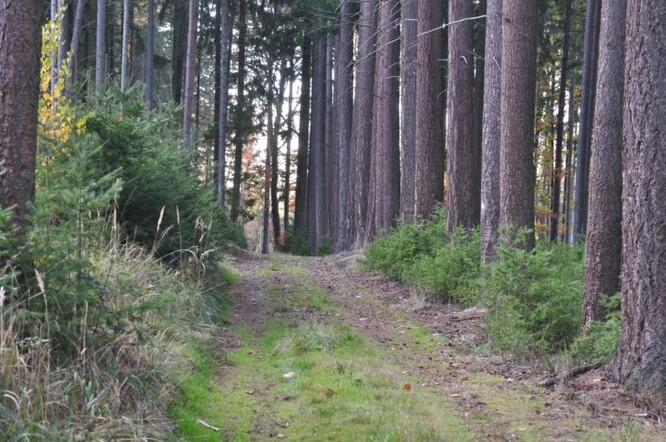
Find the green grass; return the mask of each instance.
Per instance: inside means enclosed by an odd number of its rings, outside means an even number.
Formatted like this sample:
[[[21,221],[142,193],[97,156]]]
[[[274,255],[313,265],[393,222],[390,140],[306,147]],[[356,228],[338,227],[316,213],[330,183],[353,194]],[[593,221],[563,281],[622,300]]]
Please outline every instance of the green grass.
[[[303,283],[286,286],[283,284],[268,284],[265,290],[272,295],[271,303],[274,311],[280,313],[288,312],[297,309],[302,309],[320,312],[335,312],[340,308],[328,295],[322,288],[317,286],[306,279]]]
[[[246,340],[242,346],[228,356],[228,362],[234,368],[218,381],[222,386],[214,386],[209,365],[202,363],[200,376],[193,377],[183,385],[188,401],[180,410],[179,423],[182,436],[189,440],[219,440],[221,434],[228,440],[254,440],[282,434],[290,440],[377,440],[475,440],[459,417],[448,409],[453,408],[437,390],[416,386],[419,381],[404,373],[398,366],[387,364],[384,352],[366,342],[363,337],[343,324],[308,323],[298,326],[276,320],[269,323],[260,338]],[[194,416],[221,429],[220,434],[197,424]],[[305,340],[318,345],[296,345],[306,337],[313,335],[317,338]],[[402,389],[405,383],[415,385],[410,393]],[[284,373],[295,373],[294,378],[285,378]]]

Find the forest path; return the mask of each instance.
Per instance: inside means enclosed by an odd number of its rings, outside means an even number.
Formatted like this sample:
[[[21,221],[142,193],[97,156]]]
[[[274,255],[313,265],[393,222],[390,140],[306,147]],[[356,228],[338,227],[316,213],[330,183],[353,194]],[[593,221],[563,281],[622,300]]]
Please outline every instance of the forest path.
[[[208,440],[267,440],[278,437],[287,440],[393,440],[398,441],[467,440],[659,440],[651,421],[641,418],[639,409],[629,406],[599,372],[591,372],[568,385],[549,390],[537,385],[548,373],[532,366],[520,365],[487,351],[480,324],[482,309],[458,309],[453,306],[428,304],[406,287],[358,269],[355,255],[339,255],[317,258],[305,258],[276,254],[269,257],[250,256],[233,260],[241,281],[233,289],[234,307],[219,339],[224,355],[215,374],[215,387],[221,393],[222,403],[204,421],[221,429]]]

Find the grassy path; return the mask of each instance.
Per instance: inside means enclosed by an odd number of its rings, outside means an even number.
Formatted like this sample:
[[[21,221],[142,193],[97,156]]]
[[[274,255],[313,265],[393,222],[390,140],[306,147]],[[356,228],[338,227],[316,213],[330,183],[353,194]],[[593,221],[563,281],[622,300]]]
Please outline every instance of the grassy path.
[[[355,270],[354,257],[301,258],[276,255],[267,259],[245,259],[236,263],[240,279],[234,291],[235,306],[213,343],[193,349],[193,361],[198,367],[198,375],[187,379],[183,386],[187,400],[176,412],[183,437],[188,440],[242,440],[373,441],[579,440],[659,440],[643,423],[614,414],[610,408],[595,408],[565,391],[549,391],[536,386],[534,368],[509,365],[501,358],[480,352],[478,311],[460,311],[450,308],[426,306],[405,288]]]

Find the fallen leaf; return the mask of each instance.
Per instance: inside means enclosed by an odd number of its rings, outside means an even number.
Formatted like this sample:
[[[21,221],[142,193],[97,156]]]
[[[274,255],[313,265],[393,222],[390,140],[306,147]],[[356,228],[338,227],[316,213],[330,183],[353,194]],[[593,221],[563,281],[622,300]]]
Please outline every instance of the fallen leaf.
[[[411,384],[407,383],[405,383],[402,388],[403,390],[407,392],[411,391]]]

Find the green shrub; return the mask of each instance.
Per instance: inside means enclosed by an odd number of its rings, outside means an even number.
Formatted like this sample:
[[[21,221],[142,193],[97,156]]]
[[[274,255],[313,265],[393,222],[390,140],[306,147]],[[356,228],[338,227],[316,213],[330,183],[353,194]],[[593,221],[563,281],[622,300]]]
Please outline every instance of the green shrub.
[[[477,228],[468,233],[459,228],[447,237],[441,245],[433,248],[432,254],[422,254],[415,257],[409,270],[404,277],[405,282],[421,289],[427,294],[446,301],[453,301],[465,305],[472,305],[478,302],[478,288],[477,279],[480,274],[480,236]]]
[[[585,328],[582,333],[577,336],[569,349],[568,353],[576,363],[583,364],[589,364],[604,363],[609,361],[617,348],[619,342],[621,327],[620,293],[607,298],[604,303],[608,311],[605,321],[594,321]]]
[[[117,169],[124,185],[117,201],[119,221],[131,238],[148,247],[156,245],[160,254],[165,255],[195,246],[199,246],[202,242],[197,224],[202,223],[208,225],[206,243],[212,247],[222,247],[231,242],[246,247],[242,226],[231,223],[225,211],[216,206],[214,191],[199,182],[188,151],[181,149],[179,127],[175,120],[175,114],[167,111],[149,113],[141,97],[135,93],[120,94],[117,90],[110,89],[98,98],[97,103],[87,120],[86,129],[97,136],[103,146],[96,158],[98,168],[107,172]]]
[[[301,256],[310,256],[310,249],[306,232],[304,229],[297,231],[294,230],[293,226],[289,226],[285,233],[284,242],[285,243],[276,245],[280,249],[278,250],[288,253]]]
[[[380,272],[389,277],[419,288],[429,295],[448,301],[453,301],[464,304],[475,304],[478,299],[477,279],[480,273],[480,244],[478,228],[468,232],[462,229],[458,229],[450,235],[445,235],[445,227],[446,211],[439,209],[431,221],[424,224],[401,224],[391,233],[377,239],[366,248],[364,264],[369,268]]]
[[[443,247],[444,239],[446,212],[440,208],[428,223],[416,222],[412,224],[399,223],[397,227],[389,234],[376,239],[366,247],[364,264],[369,268],[380,272],[391,278],[404,282],[411,271],[414,261],[424,256],[434,256],[435,251]]]
[[[562,350],[571,343],[577,333],[583,290],[583,246],[539,244],[531,252],[509,245],[503,245],[497,248],[498,260],[489,266],[485,277],[482,281],[483,303],[488,309],[485,322],[487,335],[495,347],[509,351],[521,356]]]

